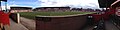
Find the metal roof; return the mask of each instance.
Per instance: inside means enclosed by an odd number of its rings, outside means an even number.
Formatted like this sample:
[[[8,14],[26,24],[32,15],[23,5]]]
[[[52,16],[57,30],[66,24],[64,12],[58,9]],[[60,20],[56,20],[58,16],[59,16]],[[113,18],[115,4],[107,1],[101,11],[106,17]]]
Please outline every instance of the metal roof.
[[[115,2],[110,6],[114,8],[116,7],[120,7],[120,1],[117,1]]]
[[[116,1],[118,0],[98,0],[99,6],[101,8],[107,8],[111,6],[111,4],[115,2]]]
[[[21,8],[28,9],[32,9],[32,7],[9,7],[12,8]]]
[[[0,1],[4,1],[7,2],[7,0],[0,0]]]

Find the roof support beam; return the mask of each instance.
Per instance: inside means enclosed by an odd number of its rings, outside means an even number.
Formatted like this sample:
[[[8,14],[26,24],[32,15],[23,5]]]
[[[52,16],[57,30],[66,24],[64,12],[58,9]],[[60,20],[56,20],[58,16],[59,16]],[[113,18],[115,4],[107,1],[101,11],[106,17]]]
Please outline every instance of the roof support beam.
[[[118,2],[120,1],[120,0],[118,0],[113,3],[110,5],[112,6]]]

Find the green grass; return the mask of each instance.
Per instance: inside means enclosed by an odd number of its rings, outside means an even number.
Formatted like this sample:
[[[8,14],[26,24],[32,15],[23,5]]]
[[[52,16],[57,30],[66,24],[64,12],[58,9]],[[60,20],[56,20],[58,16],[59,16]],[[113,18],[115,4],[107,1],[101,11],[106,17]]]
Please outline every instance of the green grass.
[[[94,12],[22,12],[19,14],[23,17],[31,19],[35,19],[33,18],[37,15],[44,16],[60,16],[69,15],[82,14],[89,14]]]

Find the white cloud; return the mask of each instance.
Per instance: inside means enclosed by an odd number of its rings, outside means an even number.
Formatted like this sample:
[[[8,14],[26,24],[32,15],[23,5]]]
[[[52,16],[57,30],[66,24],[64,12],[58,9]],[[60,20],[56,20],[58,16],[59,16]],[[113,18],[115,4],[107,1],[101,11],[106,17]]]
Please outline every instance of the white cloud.
[[[8,5],[11,6],[20,6],[15,4],[14,4],[12,5]]]
[[[34,6],[30,6],[24,5],[24,6],[13,4],[14,5],[8,5],[11,7],[15,7],[17,6],[20,7],[18,6],[23,7],[32,7]]]
[[[42,1],[41,6],[44,7],[48,7],[61,6],[66,6],[79,7],[84,7],[82,8],[90,7],[99,8],[98,0],[39,0],[41,3]]]

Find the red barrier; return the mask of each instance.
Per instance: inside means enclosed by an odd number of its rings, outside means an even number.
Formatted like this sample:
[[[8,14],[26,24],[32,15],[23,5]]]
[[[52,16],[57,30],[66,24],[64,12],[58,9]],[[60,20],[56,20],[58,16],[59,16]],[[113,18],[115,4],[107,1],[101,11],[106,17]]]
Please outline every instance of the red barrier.
[[[87,16],[88,15],[75,15],[77,16],[72,16],[58,17],[37,17],[36,15],[36,30],[77,30],[82,29],[87,22],[87,18],[86,20]]]
[[[98,14],[92,14],[93,17],[95,22],[98,22],[101,18],[102,16]]]

